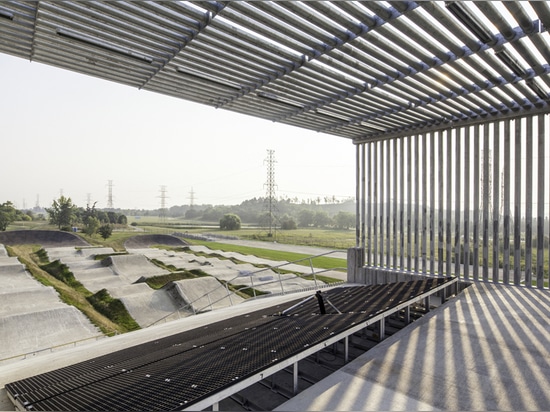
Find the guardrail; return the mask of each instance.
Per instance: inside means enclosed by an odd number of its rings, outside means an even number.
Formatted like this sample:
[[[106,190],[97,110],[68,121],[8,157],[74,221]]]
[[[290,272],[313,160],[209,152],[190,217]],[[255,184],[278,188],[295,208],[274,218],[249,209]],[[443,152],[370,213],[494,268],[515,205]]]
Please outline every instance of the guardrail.
[[[103,339],[112,335],[117,335],[117,332],[113,332],[113,333],[98,335],[86,338],[65,343],[61,344],[24,353],[15,355],[5,358],[0,359],[0,363],[11,360],[19,359],[20,360],[24,360],[30,357],[33,357],[41,353],[48,352],[50,353],[57,349],[63,348],[69,346],[77,347],[77,344],[87,341]]]
[[[153,326],[182,311],[191,311],[195,315],[208,309],[212,310],[214,305],[219,302],[228,298],[232,307],[231,292],[228,284],[238,279],[242,279],[246,277],[250,277],[250,286],[246,285],[234,290],[236,292],[248,289],[252,289],[254,296],[249,299],[257,299],[256,290],[254,287],[254,277],[263,272],[270,271],[275,271],[279,278],[269,282],[262,282],[262,286],[279,283],[281,291],[276,293],[270,293],[269,296],[301,292],[309,290],[316,290],[341,284],[346,283],[345,281],[337,282],[326,284],[324,282],[320,285],[317,278],[318,275],[326,272],[342,270],[347,272],[347,268],[340,267],[315,271],[313,264],[313,259],[341,252],[337,250],[327,252],[274,266],[263,268],[250,272],[250,274],[244,276],[241,274],[231,279],[220,284],[220,285],[167,315],[166,315],[145,327]],[[312,273],[304,274],[297,274],[290,270],[295,276],[285,280],[278,271],[287,266],[304,261],[308,261]],[[285,290],[284,283],[292,279],[308,277],[312,275],[315,286],[303,288],[298,290]],[[221,289],[225,289],[226,293],[223,297],[213,301],[209,296]],[[207,299],[209,303],[197,309],[193,305],[202,299]]]

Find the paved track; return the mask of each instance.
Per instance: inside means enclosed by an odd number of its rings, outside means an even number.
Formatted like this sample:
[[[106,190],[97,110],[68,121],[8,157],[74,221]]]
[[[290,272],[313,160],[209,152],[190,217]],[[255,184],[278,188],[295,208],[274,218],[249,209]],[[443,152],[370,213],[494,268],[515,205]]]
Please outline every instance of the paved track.
[[[216,239],[215,241],[220,243],[235,244],[250,247],[273,250],[284,251],[309,255],[313,256],[335,251],[328,256],[330,257],[342,259],[347,259],[347,250],[337,250],[325,248],[299,245],[293,245],[274,242],[270,242],[247,240],[238,239],[240,240]]]

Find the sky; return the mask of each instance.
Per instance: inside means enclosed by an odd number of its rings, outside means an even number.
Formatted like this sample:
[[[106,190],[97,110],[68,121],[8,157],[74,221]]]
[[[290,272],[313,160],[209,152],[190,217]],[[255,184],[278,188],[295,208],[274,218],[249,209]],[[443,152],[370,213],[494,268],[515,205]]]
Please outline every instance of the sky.
[[[123,209],[159,209],[164,196],[165,207],[194,204],[234,205],[248,199],[266,196],[268,177],[268,151],[273,151],[275,191],[277,197],[303,200],[330,197],[342,200],[355,196],[355,147],[349,139],[297,128],[130,87],[0,53],[0,72],[3,82],[0,98],[0,204],[10,200],[17,208],[48,207],[62,195],[70,198],[76,206],[86,207],[89,200],[99,208],[107,208],[111,183],[113,207]]]

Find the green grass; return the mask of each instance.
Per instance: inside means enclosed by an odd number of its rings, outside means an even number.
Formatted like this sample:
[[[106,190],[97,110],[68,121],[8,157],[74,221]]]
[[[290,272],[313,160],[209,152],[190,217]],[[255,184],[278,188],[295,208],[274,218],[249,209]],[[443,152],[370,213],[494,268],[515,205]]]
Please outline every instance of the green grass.
[[[144,281],[153,289],[160,289],[170,282],[188,279],[192,279],[200,277],[210,276],[199,270],[193,270],[189,271],[185,270],[180,271],[176,271],[169,274],[165,275],[156,276],[148,278]]]
[[[245,285],[238,285],[228,284],[229,289],[233,292],[242,297],[245,299],[252,298],[258,296],[269,294],[269,292],[265,292],[255,289],[254,289]]]
[[[140,329],[140,327],[136,321],[132,318],[124,305],[119,299],[112,298],[106,289],[103,289],[88,297],[87,299],[97,311],[113,321],[128,331]]]
[[[295,262],[298,264],[306,266],[310,266],[310,255],[291,252],[281,251],[237,245],[218,242],[201,241],[193,240],[192,243],[203,245],[212,250],[221,250],[225,252],[237,252],[246,255],[252,255],[257,257],[271,260]],[[322,256],[320,257],[312,258],[311,261],[314,267],[324,269],[340,269],[344,272],[348,262],[345,259],[335,258],[327,256]]]

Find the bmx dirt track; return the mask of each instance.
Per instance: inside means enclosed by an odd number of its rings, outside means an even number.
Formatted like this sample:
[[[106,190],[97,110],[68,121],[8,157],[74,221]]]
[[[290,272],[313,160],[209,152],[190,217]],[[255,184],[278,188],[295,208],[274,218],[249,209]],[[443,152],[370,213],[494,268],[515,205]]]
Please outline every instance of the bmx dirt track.
[[[171,235],[155,234],[145,234],[143,235],[138,235],[127,239],[124,245],[126,249],[137,249],[148,248],[153,245],[181,246],[185,246],[189,244],[181,239],[177,237]]]

